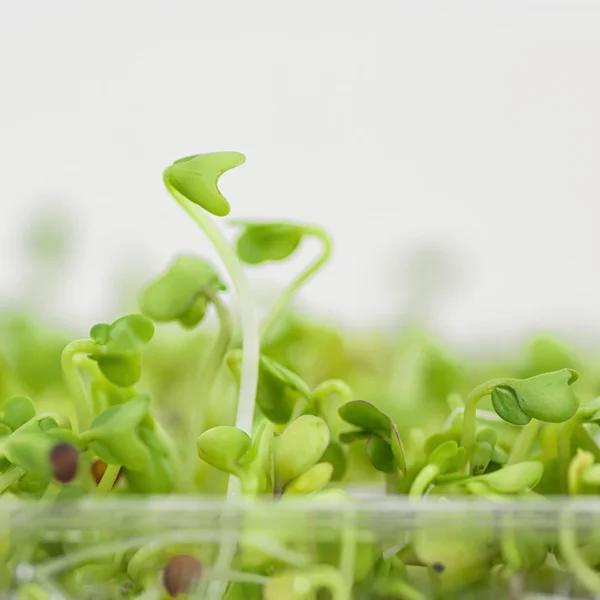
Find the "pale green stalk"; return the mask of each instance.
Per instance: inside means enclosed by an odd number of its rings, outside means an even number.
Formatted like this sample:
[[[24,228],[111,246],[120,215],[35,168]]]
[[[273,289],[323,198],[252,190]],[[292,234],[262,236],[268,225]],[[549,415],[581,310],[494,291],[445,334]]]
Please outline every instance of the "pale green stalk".
[[[315,237],[322,241],[323,247],[322,253],[295,279],[278,299],[265,318],[261,325],[260,332],[262,340],[266,340],[269,332],[285,310],[298,290],[315,274],[316,274],[329,259],[332,251],[332,243],[330,238],[325,231],[315,226],[305,226],[302,231],[307,235]]]
[[[76,340],[69,343],[63,350],[61,356],[61,366],[70,392],[76,408],[77,424],[77,432],[80,433],[88,429],[91,422],[92,413],[86,396],[82,388],[78,371],[74,360],[76,355],[81,354],[94,354],[98,349],[97,345],[93,342],[89,340]]]

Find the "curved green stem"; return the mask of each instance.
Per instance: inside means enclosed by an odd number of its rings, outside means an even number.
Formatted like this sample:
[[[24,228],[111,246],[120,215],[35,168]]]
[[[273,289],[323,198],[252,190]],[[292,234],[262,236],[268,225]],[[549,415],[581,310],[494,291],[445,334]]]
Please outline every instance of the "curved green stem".
[[[26,473],[25,471],[16,465],[13,465],[0,474],[0,495],[14,484],[18,482]]]
[[[507,463],[508,466],[525,460],[530,449],[538,433],[540,426],[540,422],[536,419],[532,419],[529,423],[522,428],[511,449]]]
[[[439,474],[440,470],[437,465],[426,465],[418,474],[415,478],[409,490],[409,497],[418,498],[424,495],[428,488]]]
[[[98,348],[96,344],[89,340],[76,340],[69,343],[63,350],[61,356],[61,366],[70,392],[75,403],[77,420],[77,432],[81,433],[89,427],[91,420],[91,410],[89,403],[82,387],[77,367],[74,360],[75,356],[79,354],[92,354],[97,352]]]
[[[204,405],[206,405],[211,390],[228,350],[232,335],[232,322],[228,309],[216,293],[212,290],[208,290],[203,291],[215,307],[219,320],[219,331],[218,336],[210,352],[202,371],[199,395],[200,402]],[[195,439],[200,433],[200,422],[202,415],[197,404],[194,404],[190,418],[191,426],[191,431],[194,442],[194,456],[195,454]]]
[[[235,426],[251,436],[254,416],[256,391],[258,380],[258,370],[260,350],[260,339],[254,299],[251,292],[249,284],[236,254],[225,237],[209,216],[202,209],[196,208],[194,204],[177,191],[171,184],[168,177],[164,177],[164,182],[168,191],[184,210],[203,231],[218,253],[234,285],[240,306],[243,341],[243,352],[240,389],[239,393]]]
[[[321,253],[288,287],[278,299],[267,315],[261,325],[260,331],[261,339],[265,341],[270,330],[279,318],[301,286],[305,284],[308,280],[320,270],[330,258],[332,250],[332,243],[330,238],[326,232],[320,228],[315,226],[304,226],[303,230],[305,234],[319,239],[323,243],[323,248]]]
[[[503,378],[488,381],[476,387],[469,395],[465,404],[463,418],[463,423],[461,444],[466,450],[464,461],[464,466],[468,469],[476,434],[477,405],[480,400],[491,393],[496,386],[508,384],[511,380]]]
[[[328,396],[335,394],[339,395],[345,402],[352,400],[354,397],[354,393],[348,384],[344,381],[340,379],[329,379],[316,386],[311,393],[312,399],[318,401],[324,399]]]
[[[107,493],[111,491],[116,481],[120,471],[121,465],[108,464],[104,473],[96,489],[96,493],[100,494]]]

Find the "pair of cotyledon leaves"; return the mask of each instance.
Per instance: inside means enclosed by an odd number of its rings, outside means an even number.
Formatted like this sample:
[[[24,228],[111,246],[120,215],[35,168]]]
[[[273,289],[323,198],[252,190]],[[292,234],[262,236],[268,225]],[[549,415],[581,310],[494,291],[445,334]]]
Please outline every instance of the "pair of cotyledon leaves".
[[[59,443],[67,443],[82,452],[89,445],[94,453],[108,464],[121,465],[128,469],[128,483],[134,491],[153,493],[167,493],[173,490],[173,475],[166,448],[158,435],[149,411],[150,397],[141,395],[121,404],[110,407],[97,416],[89,429],[78,437],[68,427],[68,421],[59,415],[36,415],[35,407],[31,399],[19,396],[8,399],[0,408],[0,458],[18,466],[31,475],[49,479],[52,473],[50,455],[52,448]]]
[[[83,447],[81,440],[70,430],[68,420],[60,415],[37,415],[34,403],[30,398],[22,396],[16,396],[6,400],[0,408],[0,458],[10,463],[18,466],[31,475],[43,478],[49,478],[52,474],[52,466],[50,460],[50,452],[57,443],[67,443],[79,450]]]
[[[579,374],[572,369],[565,368],[558,371],[537,375],[527,379],[517,380],[510,380],[504,385],[499,385],[492,390],[491,397],[493,406],[498,415],[508,422],[517,425],[525,425],[530,422],[532,418],[547,422],[557,423],[566,421],[574,415],[579,407],[579,399],[570,386],[578,379]]]
[[[245,159],[243,154],[236,152],[215,152],[185,157],[176,161],[166,169],[163,175],[167,188],[175,190],[182,196],[215,216],[223,217],[230,213],[230,205],[218,189],[218,180],[223,173],[244,163]],[[301,226],[287,223],[255,223],[243,221],[234,221],[233,224],[243,227],[243,231],[237,241],[237,252],[240,259],[247,264],[254,265],[269,261],[283,261],[296,251],[307,231]]]
[[[89,430],[81,434],[81,439],[91,447],[95,454],[108,464],[123,466],[128,471],[127,478],[129,486],[136,491],[150,493],[168,493],[174,488],[174,478],[167,448],[161,440],[150,412],[150,397],[144,393],[122,403],[108,408],[94,419]]]
[[[502,465],[506,464],[508,457],[506,452],[498,443],[498,434],[493,428],[487,427],[482,427],[478,429],[475,442],[472,449],[470,462],[471,474],[476,475],[484,473],[490,464]],[[453,424],[450,428],[432,435],[426,440],[424,449],[428,456],[439,446],[444,443],[451,441],[457,444],[461,442],[461,427]]]
[[[319,462],[330,442],[330,432],[327,423],[321,418],[311,415],[302,415],[291,421],[280,434],[272,438],[269,443],[269,456],[266,464],[262,464],[262,458],[258,451],[260,439],[254,441],[244,432],[232,426],[218,426],[207,431],[200,436],[197,443],[199,457],[216,468],[243,478],[250,472],[258,473],[264,483],[270,482],[275,491],[298,494],[310,493],[321,489],[329,482],[334,468],[328,463]]]
[[[109,381],[121,387],[127,387],[136,383],[141,375],[141,354],[145,346],[152,338],[154,334],[154,326],[151,320],[142,315],[132,314],[119,318],[111,324],[100,323],[90,329],[90,338],[96,345],[97,349],[88,355],[92,360],[96,361],[100,370]]]
[[[399,472],[406,476],[406,462],[402,443],[395,423],[386,415],[369,402],[361,400],[356,400],[347,403],[340,407],[338,411],[343,420],[359,429],[352,431],[340,433],[340,441],[347,443],[362,439],[367,439],[367,451],[370,461],[377,470],[387,473]]]

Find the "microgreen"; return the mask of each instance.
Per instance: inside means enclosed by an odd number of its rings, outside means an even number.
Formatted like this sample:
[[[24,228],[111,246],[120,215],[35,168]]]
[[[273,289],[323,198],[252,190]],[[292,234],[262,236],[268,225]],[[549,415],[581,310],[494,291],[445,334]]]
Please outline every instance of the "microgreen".
[[[493,588],[499,597],[519,598],[518,581],[565,582],[581,595],[600,592],[600,545],[595,521],[583,530],[566,508],[555,527],[526,528],[504,506],[514,500],[544,502],[554,495],[600,495],[600,382],[596,366],[552,339],[535,338],[520,365],[501,364],[490,369],[455,358],[428,336],[411,328],[392,339],[347,333],[288,313],[296,292],[327,263],[333,248],[328,234],[317,226],[289,222],[232,220],[239,233],[231,244],[212,219],[227,216],[232,209],[218,187],[219,177],[246,160],[239,152],[190,155],[174,162],[162,175],[168,191],[213,244],[223,268],[192,254],[178,256],[138,293],[140,314],[129,314],[92,326],[88,338],[70,342],[26,316],[0,318],[0,494],[5,501],[39,500],[49,511],[37,535],[12,536],[12,519],[0,513],[0,590],[28,600],[52,597],[162,598],[201,597],[211,600],[262,600],[480,598]],[[186,529],[137,536],[138,520],[114,518],[124,535],[98,527],[51,529],[61,501],[91,497],[106,507],[115,498],[176,494],[216,497],[222,508],[217,519],[186,521]],[[310,238],[320,243],[320,253],[278,296],[260,324],[245,269],[279,263],[293,257]],[[424,507],[443,499],[450,507],[458,499],[486,501],[491,515],[441,519]],[[391,513],[366,524],[364,506],[352,491],[361,486],[394,499],[381,505]],[[240,493],[248,500],[269,498],[267,515],[246,511],[240,519],[228,500]],[[395,515],[411,515],[400,533],[394,526]],[[144,527],[160,527],[161,516],[154,515]],[[213,310],[218,321],[216,334],[207,315]],[[237,303],[229,303],[228,288],[235,292]],[[180,498],[172,498],[177,518]]]

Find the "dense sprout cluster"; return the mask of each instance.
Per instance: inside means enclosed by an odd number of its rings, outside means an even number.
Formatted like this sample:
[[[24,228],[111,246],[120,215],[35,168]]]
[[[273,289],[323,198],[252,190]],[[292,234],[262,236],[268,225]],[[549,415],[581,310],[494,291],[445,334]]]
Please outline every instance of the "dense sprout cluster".
[[[223,261],[223,272],[199,256],[179,256],[139,292],[139,312],[92,326],[87,338],[70,341],[28,317],[5,315],[0,325],[0,492],[3,502],[39,501],[44,506],[70,500],[159,495],[271,498],[275,505],[306,497],[306,504],[333,503],[350,516],[361,507],[351,488],[369,489],[394,502],[425,503],[435,499],[480,498],[500,504],[514,498],[540,503],[559,495],[595,495],[600,488],[600,448],[597,443],[600,418],[600,376],[595,365],[552,338],[536,338],[519,361],[469,362],[456,358],[418,328],[406,328],[394,336],[350,334],[297,317],[288,309],[296,291],[326,263],[332,251],[329,236],[317,226],[294,223],[233,221],[238,238],[232,246],[209,216],[226,217],[231,209],[216,185],[221,174],[245,161],[240,153],[227,152],[190,156],[175,162],[164,172],[165,187],[208,236]],[[85,550],[107,539],[14,541],[2,528],[0,585],[26,599],[50,598],[46,580],[51,572],[66,597],[154,598],[183,596],[207,598],[286,600],[371,598],[484,597],[484,589],[513,590],[515,577],[533,576],[550,584],[567,579],[578,593],[600,593],[600,541],[593,531],[581,542],[567,520],[550,535],[524,535],[508,523],[474,529],[423,525],[388,547],[351,523],[339,530],[339,540],[313,541],[308,557],[293,535],[301,520],[260,542],[228,538],[166,543],[143,541],[136,547],[108,546],[108,555],[87,557]],[[321,246],[318,256],[283,292],[260,322],[244,269],[287,259],[311,238]],[[229,291],[236,293],[241,328],[229,308]],[[217,318],[217,334],[204,322],[213,311]]]

